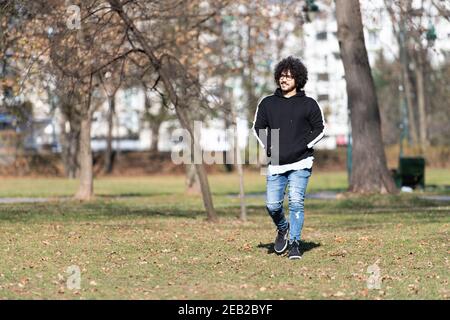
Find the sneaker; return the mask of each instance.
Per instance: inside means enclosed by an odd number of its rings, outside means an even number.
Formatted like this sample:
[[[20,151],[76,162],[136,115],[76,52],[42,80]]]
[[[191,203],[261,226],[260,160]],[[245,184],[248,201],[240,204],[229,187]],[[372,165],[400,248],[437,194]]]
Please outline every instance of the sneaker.
[[[294,240],[290,246],[290,249],[288,255],[289,259],[300,259],[301,257],[300,251],[299,248],[299,242],[295,240]]]
[[[285,251],[288,245],[288,239],[289,225],[288,228],[286,230],[282,231],[278,230],[278,232],[275,240],[274,249],[276,253],[281,253]]]

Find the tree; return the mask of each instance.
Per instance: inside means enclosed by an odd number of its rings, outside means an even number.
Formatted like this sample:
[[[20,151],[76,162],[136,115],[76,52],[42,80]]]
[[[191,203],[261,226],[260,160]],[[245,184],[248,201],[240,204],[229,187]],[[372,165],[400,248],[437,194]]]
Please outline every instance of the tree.
[[[400,105],[401,99],[399,91],[399,87],[401,84],[401,80],[397,75],[401,73],[399,64],[386,59],[382,50],[378,55],[373,67],[373,75],[379,104],[381,119],[381,123],[382,139],[385,145],[399,145],[400,129],[400,123],[401,119],[400,114]]]
[[[149,124],[151,132],[151,138],[150,150],[153,154],[158,151],[159,132],[161,126],[164,121],[171,120],[174,118],[169,112],[169,107],[165,96],[163,95],[159,97],[159,103],[153,103],[155,102],[150,95],[151,91],[144,82],[142,85],[144,89],[145,93],[144,100],[145,98],[145,104],[144,102],[145,110],[143,116],[143,120],[147,121]]]
[[[124,75],[125,60],[122,60],[121,64],[119,69],[116,65],[110,66],[103,76],[103,72],[99,73],[98,77],[103,88],[104,94],[106,95],[108,104],[107,113],[107,124],[106,147],[104,158],[105,160],[103,171],[107,174],[111,174],[113,167],[112,145],[113,135],[113,122],[116,110],[116,95],[121,86],[123,81]]]
[[[162,88],[169,101],[173,104],[177,116],[181,124],[193,137],[192,116],[198,114],[199,109],[191,112],[190,108],[207,107],[208,103],[198,82],[198,77],[187,67],[191,64],[198,66],[198,57],[189,63],[184,61],[186,56],[176,56],[177,49],[191,43],[193,38],[198,38],[198,26],[217,13],[216,11],[201,13],[200,1],[186,2],[173,1],[169,2],[127,1],[115,1],[101,2],[91,1],[74,1],[80,10],[79,26],[73,29],[67,26],[68,21],[65,4],[58,1],[50,1],[49,6],[43,6],[49,2],[37,1],[27,4],[36,14],[32,22],[35,25],[27,30],[35,30],[31,44],[37,38],[41,38],[47,47],[38,54],[49,68],[65,86],[67,96],[83,98],[81,102],[73,99],[74,108],[80,115],[80,146],[79,150],[80,174],[80,187],[75,197],[88,200],[93,194],[92,155],[90,148],[90,126],[97,103],[92,103],[101,97],[99,87],[106,68],[127,59],[136,66],[142,68],[141,77],[147,81],[151,78],[155,83],[148,83],[148,87],[158,91]],[[216,216],[204,164],[195,164],[209,221],[215,220]],[[175,37],[167,37],[164,27],[169,19],[180,28]],[[155,21],[162,28],[153,28]],[[199,142],[193,139],[193,144],[198,146]],[[40,22],[41,28],[35,28]]]
[[[393,193],[397,190],[386,164],[386,158],[381,134],[380,117],[377,98],[364,40],[363,28],[359,0],[336,0],[336,15],[338,27],[338,39],[345,72],[347,86],[348,106],[350,111],[353,147],[352,158],[352,170],[350,180],[350,191],[358,193]]]
[[[123,38],[116,37],[116,22],[112,18],[107,25],[96,1],[85,1],[80,12],[80,18],[84,21],[76,28],[72,29],[67,27],[67,20],[60,17],[65,17],[67,8],[63,3],[54,2],[50,11],[46,6],[38,6],[39,1],[32,3],[37,6],[37,13],[32,22],[35,26],[40,23],[49,32],[44,33],[37,31],[34,35],[34,40],[39,39],[47,42],[47,49],[40,52],[40,56],[48,55],[42,62],[57,80],[56,88],[66,96],[65,107],[70,108],[64,113],[72,114],[79,119],[79,144],[78,153],[79,173],[80,185],[74,197],[81,200],[89,200],[94,196],[93,187],[93,163],[91,145],[91,126],[93,114],[103,100],[100,87],[102,73],[109,66],[114,69],[114,64],[120,64],[126,56],[135,51],[123,47]]]
[[[178,118],[181,124],[189,133],[191,137],[195,137],[191,121],[188,110],[189,106],[179,93],[187,88],[193,91],[189,94],[200,94],[196,86],[196,82],[176,57],[175,57],[166,52],[157,57],[157,50],[153,44],[153,39],[146,37],[144,33],[137,27],[135,22],[136,18],[132,18],[119,0],[107,0],[113,10],[123,22],[125,34],[131,33],[134,38],[127,37],[131,45],[134,49],[138,44],[141,51],[146,55],[151,66],[157,73],[159,78],[164,85],[164,89],[174,107]],[[199,180],[204,204],[206,211],[208,220],[213,221],[217,220],[217,216],[214,207],[204,163],[195,164]],[[199,141],[193,138],[192,142],[194,146],[193,150],[200,150]],[[136,14],[136,7],[129,12]],[[185,86],[177,86],[177,81],[182,83]],[[143,10],[141,6],[139,10]]]
[[[432,134],[428,128],[428,124],[430,119],[431,101],[431,75],[432,67],[430,62],[433,51],[433,44],[436,36],[433,24],[431,24],[431,17],[435,22],[445,17],[446,10],[444,4],[439,4],[431,0],[427,1],[414,2],[411,0],[402,0],[398,1],[384,0],[393,27],[393,31],[399,47],[398,61],[402,68],[402,79],[407,106],[408,114],[408,128],[410,133],[413,146],[418,146],[418,148],[423,154],[429,144],[429,136]]]

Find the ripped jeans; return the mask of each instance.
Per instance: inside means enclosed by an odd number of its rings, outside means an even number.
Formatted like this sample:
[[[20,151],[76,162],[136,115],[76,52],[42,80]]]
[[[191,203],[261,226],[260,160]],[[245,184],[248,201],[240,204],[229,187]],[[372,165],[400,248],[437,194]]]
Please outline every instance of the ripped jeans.
[[[304,220],[304,201],[307,185],[313,169],[301,169],[299,170],[291,170],[281,174],[267,175],[266,180],[267,184],[266,203],[266,207],[278,230],[286,230],[288,226],[288,223],[285,217],[283,207],[283,202],[285,194],[286,186],[289,185],[289,191],[288,195],[289,205],[289,219],[290,233],[289,238],[290,242],[297,240],[299,242]]]

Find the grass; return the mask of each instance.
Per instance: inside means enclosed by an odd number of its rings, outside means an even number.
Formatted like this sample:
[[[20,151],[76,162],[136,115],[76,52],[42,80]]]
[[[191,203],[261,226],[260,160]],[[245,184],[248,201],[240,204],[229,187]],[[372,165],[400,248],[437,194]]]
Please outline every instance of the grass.
[[[391,196],[371,196],[343,198],[335,201],[307,199],[305,205],[306,216],[302,237],[303,259],[290,262],[286,256],[273,254],[274,227],[265,210],[263,197],[248,197],[248,222],[238,222],[239,202],[234,195],[238,190],[236,176],[215,175],[210,177],[215,203],[220,219],[216,224],[205,222],[200,196],[183,194],[184,182],[181,177],[171,176],[100,179],[95,185],[98,198],[86,204],[71,200],[43,203],[0,204],[0,298],[7,299],[332,299],[449,299],[449,247],[450,207],[448,203],[422,199],[416,194],[403,194]],[[59,179],[3,179],[0,185],[0,197],[41,197],[70,196],[76,188],[76,182]],[[313,172],[307,192],[323,190],[343,190],[346,186],[345,172],[329,173]],[[380,290],[367,290],[368,267],[376,262],[379,267],[382,281]],[[77,265],[81,271],[81,290],[69,290],[65,284],[68,278],[67,267]],[[245,190],[249,193],[265,192],[264,178],[256,174],[247,174]],[[439,172],[435,179],[448,181],[448,173]],[[430,173],[426,179],[434,179]]]
[[[133,177],[116,177],[96,179],[94,183],[95,191],[96,195],[103,196],[144,196],[159,195],[184,194],[184,178],[176,175],[165,175],[163,176]],[[78,181],[59,178],[2,178],[0,185],[0,197],[52,197],[71,196],[76,192],[78,185]],[[344,190],[347,186],[346,172],[313,172],[318,179],[311,179],[309,187],[311,192],[324,189],[331,190]],[[209,179],[213,194],[222,195],[239,192],[238,178],[236,174],[215,174],[214,177]],[[247,193],[258,193],[265,192],[264,177],[257,172],[248,172],[245,176],[245,185]]]

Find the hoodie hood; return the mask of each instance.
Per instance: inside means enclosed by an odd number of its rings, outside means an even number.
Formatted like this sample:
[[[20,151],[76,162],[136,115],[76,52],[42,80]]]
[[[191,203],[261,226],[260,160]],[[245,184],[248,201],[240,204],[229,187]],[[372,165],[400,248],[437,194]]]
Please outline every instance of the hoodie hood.
[[[280,97],[285,98],[287,98],[283,96],[282,90],[279,87],[275,90],[274,95]],[[298,90],[296,94],[293,96],[288,98],[296,97],[300,97],[305,96],[305,94],[304,90]]]

